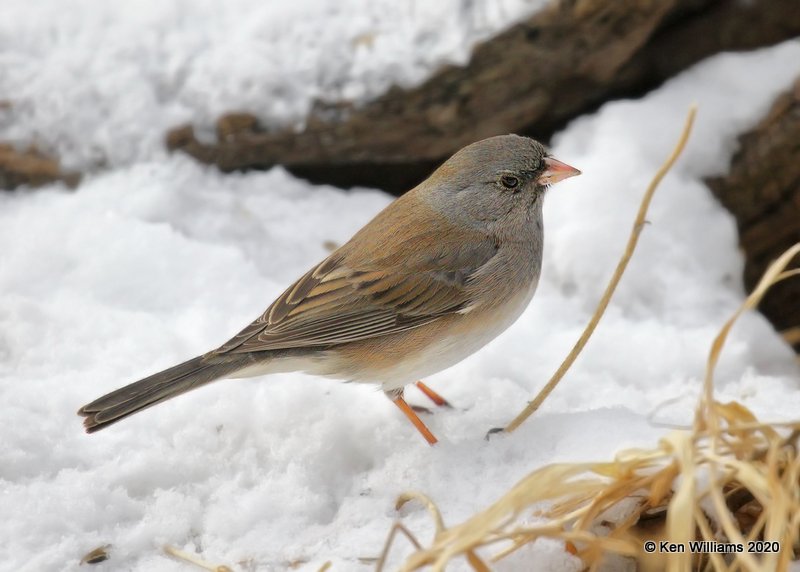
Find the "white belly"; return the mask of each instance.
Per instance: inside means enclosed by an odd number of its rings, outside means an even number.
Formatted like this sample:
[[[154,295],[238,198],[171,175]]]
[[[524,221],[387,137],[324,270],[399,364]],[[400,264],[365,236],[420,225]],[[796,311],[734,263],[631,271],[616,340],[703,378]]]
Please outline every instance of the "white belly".
[[[442,335],[434,342],[429,344],[422,350],[406,356],[393,367],[361,372],[348,378],[353,381],[380,384],[384,390],[398,389],[451,367],[478,351],[514,323],[526,308],[532,297],[535,289],[535,283],[529,290],[488,315],[484,312],[475,312],[474,316],[468,315],[464,316],[465,324],[448,333]],[[332,377],[340,377],[333,373]]]

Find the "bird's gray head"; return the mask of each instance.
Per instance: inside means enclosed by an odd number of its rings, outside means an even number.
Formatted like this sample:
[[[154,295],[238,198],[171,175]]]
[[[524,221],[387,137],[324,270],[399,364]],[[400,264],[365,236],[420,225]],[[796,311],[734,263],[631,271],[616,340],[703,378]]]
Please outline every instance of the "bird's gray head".
[[[515,135],[503,135],[482,140],[467,146],[460,150],[439,167],[421,187],[425,197],[433,207],[474,226],[497,223],[509,218],[528,218],[541,212],[542,198],[545,190],[548,186],[565,178],[579,174],[578,170],[552,158],[545,146],[532,139]]]

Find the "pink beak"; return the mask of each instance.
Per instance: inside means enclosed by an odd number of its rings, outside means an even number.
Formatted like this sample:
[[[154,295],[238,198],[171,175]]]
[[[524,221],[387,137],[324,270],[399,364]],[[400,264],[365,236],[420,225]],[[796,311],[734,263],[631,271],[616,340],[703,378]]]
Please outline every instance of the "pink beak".
[[[546,157],[544,160],[546,168],[538,178],[537,182],[541,185],[546,185],[553,184],[570,177],[580,175],[581,171],[551,157]]]

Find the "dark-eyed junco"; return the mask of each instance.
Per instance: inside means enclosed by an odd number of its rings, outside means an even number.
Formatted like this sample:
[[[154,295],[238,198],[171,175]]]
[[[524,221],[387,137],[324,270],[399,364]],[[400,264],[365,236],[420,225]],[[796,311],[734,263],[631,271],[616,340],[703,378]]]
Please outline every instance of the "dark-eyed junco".
[[[404,386],[414,383],[439,405],[447,403],[419,380],[457,363],[489,342],[515,321],[532,299],[540,274],[543,242],[542,211],[544,192],[549,185],[581,172],[551,157],[544,145],[525,137],[509,135],[485,139],[459,150],[425,181],[387,207],[343,245],[294,283],[257,319],[221,347],[109,393],[79,409],[88,432],[94,432],[146,408],[221,378],[244,377],[280,372],[299,371],[351,381],[380,384],[386,395],[400,408],[431,445],[437,440],[403,399]]]

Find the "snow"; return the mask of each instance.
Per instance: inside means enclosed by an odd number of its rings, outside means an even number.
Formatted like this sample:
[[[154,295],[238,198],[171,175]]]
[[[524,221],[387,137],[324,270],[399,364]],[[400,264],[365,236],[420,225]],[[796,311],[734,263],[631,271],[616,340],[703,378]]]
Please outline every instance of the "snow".
[[[541,8],[547,0],[451,0],[396,2],[389,0],[294,0],[290,2],[265,2],[258,0],[143,0],[122,4],[97,0],[74,0],[68,10],[50,0],[3,0],[0,29],[0,99],[12,102],[9,110],[0,109],[0,139],[54,151],[68,166],[84,170],[109,165],[119,166],[163,155],[163,137],[168,129],[189,121],[208,131],[220,114],[237,109],[254,112],[270,127],[299,124],[315,101],[364,101],[383,92],[392,85],[415,86],[443,65],[467,63],[472,46]]]
[[[5,3],[17,17],[2,20],[2,66],[15,62],[4,89],[28,74],[20,105],[7,115],[0,138],[34,132],[81,164],[88,151],[77,144],[86,138],[109,159],[109,168],[89,175],[75,193],[58,186],[0,194],[0,399],[3,422],[0,456],[0,570],[76,570],[83,553],[110,542],[112,558],[93,570],[190,570],[160,551],[165,542],[243,570],[317,569],[329,559],[337,570],[368,570],[395,518],[394,500],[403,490],[422,490],[439,504],[447,524],[457,523],[493,501],[524,475],[549,462],[606,460],[623,448],[653,445],[666,431],[663,425],[690,422],[710,341],[743,298],[735,223],[702,185],[702,177],[723,171],[735,148],[735,136],[756,121],[800,72],[800,41],[741,55],[722,55],[701,63],[641,100],[615,102],[570,124],[555,140],[554,154],[585,173],[551,189],[545,209],[547,238],[543,280],[530,308],[513,327],[480,353],[426,381],[457,407],[425,418],[441,443],[431,449],[377,389],[293,374],[217,383],[142,413],[94,436],[84,435],[76,409],[101,394],[218,345],[261,312],[284,287],[327,253],[326,242],[341,243],[391,200],[381,192],[312,186],[281,170],[225,175],[180,156],[159,151],[162,129],[179,116],[212,118],[229,97],[246,107],[264,92],[251,81],[280,82],[287,70],[320,71],[299,58],[325,52],[333,30],[366,30],[371,17],[387,27],[389,45],[437,27],[420,14],[446,10],[415,2],[414,15],[390,31],[391,3],[318,5],[308,1],[274,9],[276,22],[316,14],[298,25],[307,34],[296,64],[247,77],[252,62],[225,68],[225,57],[255,38],[285,47],[291,34],[270,19],[267,7],[232,2],[253,15],[242,22],[228,4],[198,3],[195,19],[183,21],[184,3],[153,2],[119,15],[102,2],[52,14],[51,2]],[[740,401],[766,420],[792,420],[800,407],[799,374],[793,355],[759,314],[749,313],[733,331],[718,370],[718,396]],[[618,259],[646,184],[674,144],[690,101],[700,104],[697,127],[685,154],[656,196],[640,246],[605,317],[580,359],[541,410],[512,435],[483,440],[487,429],[507,423],[547,380],[582,331]],[[445,58],[462,59],[471,37],[462,30],[429,53],[424,50],[364,58],[335,74],[344,92],[366,97],[393,81],[416,81]],[[578,570],[580,565],[555,543],[538,542],[498,569]],[[316,80],[298,88],[301,103],[290,94],[263,115],[291,122],[332,84]],[[434,530],[428,513],[412,503],[402,510],[403,522],[425,542]],[[70,71],[81,70],[100,83],[71,84]],[[139,51],[129,49],[134,30],[146,30]],[[400,540],[390,558],[396,565],[410,545]],[[111,146],[110,134],[119,128],[126,142]],[[524,4],[507,1],[509,13],[522,13]],[[425,405],[423,397],[411,387],[408,400]],[[42,63],[41,75],[32,74],[31,62]]]

